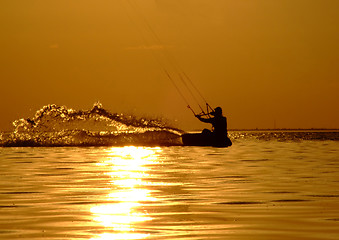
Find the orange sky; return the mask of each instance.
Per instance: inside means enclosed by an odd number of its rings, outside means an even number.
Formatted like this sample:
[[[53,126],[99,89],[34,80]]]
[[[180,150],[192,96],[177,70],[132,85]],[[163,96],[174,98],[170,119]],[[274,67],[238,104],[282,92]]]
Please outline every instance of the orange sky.
[[[53,103],[77,109],[90,109],[96,101],[100,101],[105,108],[113,112],[125,112],[151,116],[161,116],[178,122],[177,126],[186,130],[208,127],[195,119],[173,85],[166,77],[161,68],[166,68],[175,76],[172,60],[188,74],[212,106],[222,106],[229,122],[229,128],[272,128],[275,121],[278,128],[339,128],[339,29],[339,1],[335,0],[241,0],[85,0],[25,0],[9,0],[0,2],[1,37],[0,42],[1,49],[0,60],[1,97],[0,105],[1,113],[0,130],[10,130],[12,121],[24,117],[31,117],[42,106]]]

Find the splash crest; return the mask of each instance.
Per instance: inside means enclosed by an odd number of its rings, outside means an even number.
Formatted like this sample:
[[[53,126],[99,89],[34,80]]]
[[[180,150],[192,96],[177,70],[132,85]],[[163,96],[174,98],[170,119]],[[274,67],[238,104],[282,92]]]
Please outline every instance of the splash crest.
[[[136,116],[116,113],[112,113],[103,108],[102,103],[95,103],[91,110],[76,110],[65,107],[52,104],[47,105],[38,110],[32,118],[20,119],[13,122],[14,127],[14,131],[10,133],[0,135],[0,146],[120,146],[131,145],[158,146],[181,145],[181,130],[168,126],[161,119],[138,118]]]

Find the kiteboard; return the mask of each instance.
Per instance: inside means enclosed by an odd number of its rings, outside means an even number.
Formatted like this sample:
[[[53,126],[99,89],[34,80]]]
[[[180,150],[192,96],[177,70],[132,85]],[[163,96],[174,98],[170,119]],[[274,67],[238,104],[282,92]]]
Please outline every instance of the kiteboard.
[[[217,139],[211,134],[207,134],[203,132],[201,133],[185,133],[181,135],[182,141],[184,146],[203,146],[222,147],[228,147],[232,145],[232,144],[231,140],[227,137],[226,137],[222,139]]]

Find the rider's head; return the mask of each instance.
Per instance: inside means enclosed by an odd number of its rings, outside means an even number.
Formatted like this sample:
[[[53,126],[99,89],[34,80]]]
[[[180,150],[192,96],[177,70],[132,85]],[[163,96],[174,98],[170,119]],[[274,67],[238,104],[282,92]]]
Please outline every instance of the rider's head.
[[[216,116],[222,116],[222,108],[220,107],[216,107],[214,110],[213,115]]]

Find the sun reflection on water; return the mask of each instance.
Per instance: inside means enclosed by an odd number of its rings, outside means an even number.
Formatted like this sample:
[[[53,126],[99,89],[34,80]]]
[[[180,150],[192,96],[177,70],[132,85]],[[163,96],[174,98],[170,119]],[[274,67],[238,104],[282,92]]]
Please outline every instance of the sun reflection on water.
[[[147,188],[148,184],[144,179],[149,176],[150,165],[157,164],[157,153],[162,150],[158,148],[128,147],[122,148],[111,148],[108,157],[102,160],[98,165],[107,167],[107,174],[111,177],[112,191],[107,197],[107,203],[95,206],[90,209],[94,220],[99,223],[105,228],[105,232],[92,239],[145,239],[149,234],[138,231],[135,227],[143,222],[153,220],[143,208],[144,203],[157,201],[156,197],[152,197],[152,192]]]

